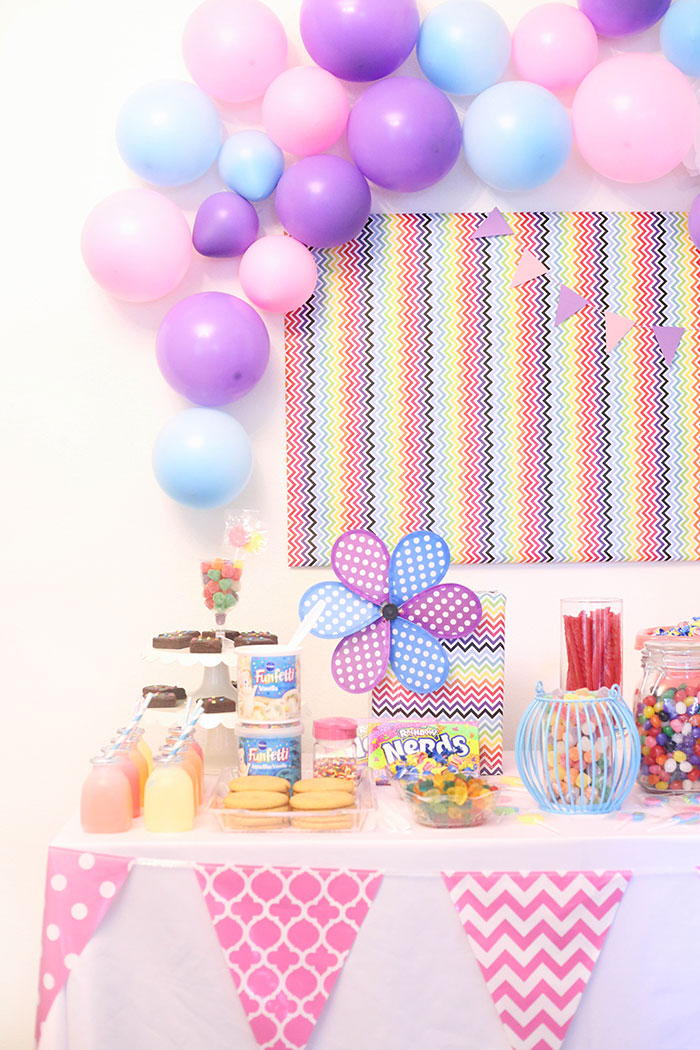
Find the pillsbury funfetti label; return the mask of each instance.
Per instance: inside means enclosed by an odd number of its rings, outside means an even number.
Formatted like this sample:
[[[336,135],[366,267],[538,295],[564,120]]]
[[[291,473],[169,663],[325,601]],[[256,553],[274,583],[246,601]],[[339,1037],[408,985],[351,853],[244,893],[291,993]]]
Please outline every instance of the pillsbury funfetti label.
[[[301,736],[282,733],[278,736],[239,735],[239,775],[270,775],[286,778],[292,785],[301,777]]]
[[[479,769],[479,730],[477,722],[447,722],[400,720],[368,720],[358,724],[358,753],[364,756],[370,768],[375,769],[376,783],[386,783],[392,778],[390,767],[395,763],[400,763],[408,756],[420,752],[443,757],[455,756],[462,760],[464,773],[478,775]]]
[[[238,658],[238,704],[240,717],[244,720],[259,722],[294,720],[299,719],[300,707],[299,682],[299,661],[297,653],[278,653],[271,647],[252,647],[250,652],[240,652]]]

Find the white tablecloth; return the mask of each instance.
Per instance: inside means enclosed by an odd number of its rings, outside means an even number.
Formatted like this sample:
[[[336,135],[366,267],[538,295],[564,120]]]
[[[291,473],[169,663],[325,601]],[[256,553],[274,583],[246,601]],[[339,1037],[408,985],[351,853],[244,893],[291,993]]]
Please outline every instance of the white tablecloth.
[[[351,834],[223,834],[211,815],[201,815],[193,832],[175,837],[150,836],[139,826],[120,836],[85,836],[75,818],[52,842],[55,847],[135,856],[139,859],[99,929],[75,965],[44,1026],[40,1050],[253,1050],[256,1044],[241,1007],[193,872],[182,861],[374,868],[385,872],[384,880],[308,1046],[310,1050],[354,1050],[367,1044],[378,1050],[509,1050],[507,1039],[440,876],[440,871],[626,869],[634,874],[564,1045],[564,1050],[699,1050],[700,1016],[695,959],[700,938],[700,826],[649,820],[624,822],[606,817],[544,817],[545,824],[523,824],[514,820],[463,831],[436,831],[406,824],[402,807],[380,788],[376,827]]]

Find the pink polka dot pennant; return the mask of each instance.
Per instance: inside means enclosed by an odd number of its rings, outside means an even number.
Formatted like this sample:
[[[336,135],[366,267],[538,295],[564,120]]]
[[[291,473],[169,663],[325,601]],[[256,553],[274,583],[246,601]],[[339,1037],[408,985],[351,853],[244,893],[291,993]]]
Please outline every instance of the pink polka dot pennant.
[[[382,881],[380,872],[342,869],[310,869],[194,864],[195,873],[237,991],[257,1043],[264,1050],[304,1050]]]
[[[65,984],[71,970],[77,963],[82,952],[91,939],[128,875],[133,858],[54,848],[50,848],[48,857],[39,987],[39,1001],[36,1023],[36,1037],[38,1042],[42,1026],[56,997]]]

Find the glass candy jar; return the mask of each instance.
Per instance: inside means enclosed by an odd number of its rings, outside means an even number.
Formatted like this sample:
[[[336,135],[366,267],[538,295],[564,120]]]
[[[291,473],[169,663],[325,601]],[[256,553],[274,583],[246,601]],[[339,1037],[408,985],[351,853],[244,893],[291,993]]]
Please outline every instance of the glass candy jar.
[[[700,638],[672,636],[652,636],[646,640],[642,653],[642,679],[635,693],[634,713],[641,744],[640,784],[649,792],[680,793],[700,791]]]
[[[326,777],[356,779],[358,761],[356,740],[357,734],[357,723],[354,719],[345,717],[330,717],[315,720],[313,724],[313,776],[318,777]]]

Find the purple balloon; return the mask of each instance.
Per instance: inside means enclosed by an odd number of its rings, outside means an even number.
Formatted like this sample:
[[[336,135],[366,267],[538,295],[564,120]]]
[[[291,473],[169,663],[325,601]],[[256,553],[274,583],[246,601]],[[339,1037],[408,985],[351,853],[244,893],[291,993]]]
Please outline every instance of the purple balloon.
[[[358,82],[376,80],[388,75],[398,68],[415,46],[420,26],[420,18],[415,0],[303,0],[300,16],[301,35],[306,49],[317,64],[341,79]]]
[[[662,18],[670,6],[670,0],[578,0],[579,9],[588,17],[599,35],[609,37],[621,37],[642,31],[652,26]]]
[[[688,227],[691,238],[694,244],[700,249],[700,194],[694,199],[689,212],[688,219]]]
[[[347,133],[349,149],[358,168],[371,181],[382,187],[405,192],[425,189],[437,182],[450,171],[459,156],[461,145],[461,127],[456,111],[445,95],[431,83],[413,78],[397,77],[382,81],[366,89],[351,111]]]
[[[205,292],[189,296],[177,303],[165,316],[158,331],[156,342],[157,361],[163,376],[173,389],[195,403],[204,406],[221,406],[241,397],[255,385],[264,373],[269,357],[269,337],[265,324],[253,308],[241,299],[222,292]]]
[[[291,235],[305,244],[316,247],[329,247],[345,243],[358,235],[368,218],[371,207],[371,193],[367,181],[355,166],[341,157],[325,154],[304,158],[289,167],[281,177],[275,192],[275,207],[281,223]]]
[[[258,234],[259,222],[256,210],[248,200],[231,191],[225,191],[211,195],[200,205],[195,218],[193,229],[193,245],[201,255],[223,258],[242,255],[255,240]]]

